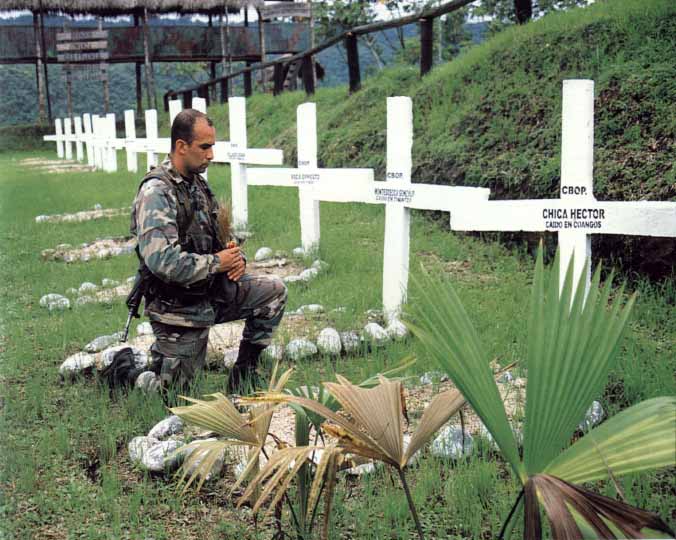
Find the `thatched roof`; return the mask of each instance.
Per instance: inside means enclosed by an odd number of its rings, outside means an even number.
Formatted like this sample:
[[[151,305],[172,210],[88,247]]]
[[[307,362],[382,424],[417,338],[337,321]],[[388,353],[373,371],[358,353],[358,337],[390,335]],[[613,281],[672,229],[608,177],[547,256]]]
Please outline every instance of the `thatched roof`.
[[[0,11],[21,10],[40,11],[52,13],[74,14],[89,14],[107,16],[130,14],[137,13],[146,7],[150,13],[213,14],[222,13],[223,8],[227,6],[229,10],[237,10],[245,6],[257,7],[263,4],[263,0],[3,0]]]

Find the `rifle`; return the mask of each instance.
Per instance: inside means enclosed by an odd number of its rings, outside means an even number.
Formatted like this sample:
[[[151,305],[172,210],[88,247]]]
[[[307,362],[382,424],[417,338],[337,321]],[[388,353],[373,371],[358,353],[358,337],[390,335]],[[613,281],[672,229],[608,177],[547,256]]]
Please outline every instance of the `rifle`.
[[[143,298],[146,297],[146,304],[151,300],[148,297],[150,283],[152,274],[145,264],[141,262],[137,271],[132,289],[126,299],[126,304],[129,309],[128,316],[121,342],[126,342],[128,337],[129,329],[131,322],[133,318],[140,318],[139,309]]]

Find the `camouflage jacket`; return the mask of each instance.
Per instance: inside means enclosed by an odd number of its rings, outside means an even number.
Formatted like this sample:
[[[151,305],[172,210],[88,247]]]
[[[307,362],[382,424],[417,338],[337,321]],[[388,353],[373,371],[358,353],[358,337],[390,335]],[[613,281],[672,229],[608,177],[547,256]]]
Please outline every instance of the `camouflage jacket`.
[[[193,213],[193,221],[197,226],[200,248],[186,250],[180,241],[185,238],[186,231],[179,231],[178,221],[179,201],[176,192],[159,179],[151,178],[143,182],[132,205],[131,232],[137,239],[140,256],[154,276],[166,284],[180,288],[198,287],[215,274],[220,262],[213,254],[216,250],[213,225],[218,205],[203,179],[189,181],[173,168],[170,160],[166,159],[161,165],[152,169],[148,176],[162,176],[171,180],[173,184],[189,183],[188,190]],[[158,297],[145,307],[145,313],[151,320],[178,326],[203,327],[213,325],[215,318],[214,308],[206,297],[198,302],[187,305],[176,298]]]

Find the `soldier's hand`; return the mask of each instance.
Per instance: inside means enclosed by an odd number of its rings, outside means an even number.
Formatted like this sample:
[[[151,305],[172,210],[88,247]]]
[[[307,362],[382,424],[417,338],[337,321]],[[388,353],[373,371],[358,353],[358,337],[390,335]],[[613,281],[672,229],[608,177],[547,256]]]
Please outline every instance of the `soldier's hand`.
[[[233,247],[235,248],[225,249],[216,253],[220,261],[219,272],[227,272],[229,279],[236,281],[244,274],[245,264],[241,251],[239,247]]]

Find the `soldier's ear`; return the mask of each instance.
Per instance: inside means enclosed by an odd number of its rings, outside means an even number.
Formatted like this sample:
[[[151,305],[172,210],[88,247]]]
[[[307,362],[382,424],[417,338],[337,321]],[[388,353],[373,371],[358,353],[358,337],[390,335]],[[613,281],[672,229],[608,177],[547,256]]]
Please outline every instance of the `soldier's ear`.
[[[175,148],[176,152],[180,153],[184,153],[187,149],[189,146],[187,142],[182,139],[177,139],[175,143]]]

